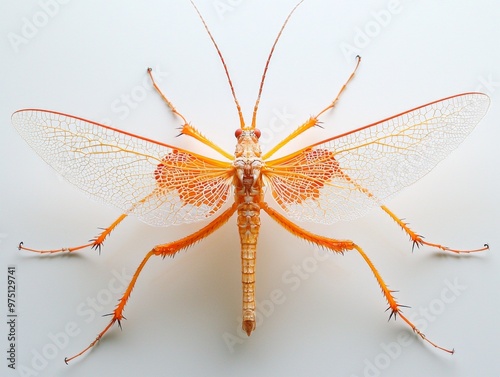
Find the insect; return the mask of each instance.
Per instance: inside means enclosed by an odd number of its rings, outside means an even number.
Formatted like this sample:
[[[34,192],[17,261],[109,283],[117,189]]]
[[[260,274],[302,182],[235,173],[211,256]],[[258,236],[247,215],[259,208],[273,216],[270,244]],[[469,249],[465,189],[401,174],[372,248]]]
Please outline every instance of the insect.
[[[154,256],[172,256],[215,232],[235,215],[241,246],[242,306],[242,328],[249,336],[256,328],[255,277],[257,241],[260,229],[260,216],[262,211],[295,236],[335,253],[357,252],[370,268],[388,304],[389,318],[399,317],[422,339],[436,348],[453,354],[453,350],[442,347],[430,340],[407,318],[395,297],[364,250],[352,240],[340,240],[314,234],[300,227],[293,220],[330,224],[342,220],[360,216],[372,207],[380,207],[406,232],[414,246],[426,246],[454,253],[468,253],[488,250],[488,245],[473,250],[459,250],[426,241],[384,205],[383,200],[424,176],[468,135],[486,113],[489,106],[488,95],[473,92],[460,94],[435,101],[352,131],[313,144],[281,157],[272,158],[288,142],[310,129],[319,125],[320,117],[334,107],[359,67],[361,58],[357,57],[356,65],[334,100],[268,151],[262,152],[259,143],[260,132],[256,126],[256,118],[267,71],[276,46],[290,18],[302,1],[291,10],[275,39],[266,61],[250,123],[245,122],[227,67],[220,50],[196,5],[190,0],[220,58],[236,108],[240,124],[235,132],[236,146],[234,154],[228,153],[200,133],[160,90],[150,68],[148,72],[154,87],[181,122],[181,134],[191,137],[219,153],[224,160],[213,159],[199,154],[132,134],[81,118],[57,112],[35,109],[19,110],[12,115],[13,125],[33,149],[58,172],[93,198],[113,204],[124,212],[116,220],[91,241],[75,247],[46,250],[29,249],[21,242],[18,249],[40,253],[73,252],[84,249],[101,249],[103,242],[126,217],[132,215],[149,224],[159,226],[187,223],[209,219],[208,223],[192,234],[178,240],[154,246],[141,261],[123,295],[110,316],[110,321],[91,343],[79,353],[65,359],[67,363],[88,351],[117,323],[120,327],[125,306],[144,266]],[[268,203],[269,195],[279,209]]]

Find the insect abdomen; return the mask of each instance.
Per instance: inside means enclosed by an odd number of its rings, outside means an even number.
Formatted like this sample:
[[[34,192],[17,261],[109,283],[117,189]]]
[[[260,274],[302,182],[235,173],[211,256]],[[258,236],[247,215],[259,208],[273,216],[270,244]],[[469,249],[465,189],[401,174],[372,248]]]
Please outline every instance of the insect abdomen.
[[[243,292],[242,313],[242,328],[249,336],[256,326],[255,309],[255,273],[256,251],[257,242],[260,226],[260,207],[254,202],[248,203],[241,203],[238,209],[238,218],[237,222],[240,236],[241,248],[242,276],[242,288]]]

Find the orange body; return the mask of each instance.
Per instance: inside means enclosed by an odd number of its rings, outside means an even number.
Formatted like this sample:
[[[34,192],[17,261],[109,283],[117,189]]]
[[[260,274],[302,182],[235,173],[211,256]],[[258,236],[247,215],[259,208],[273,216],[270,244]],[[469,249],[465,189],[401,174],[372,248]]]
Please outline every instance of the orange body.
[[[189,123],[157,86],[149,69],[153,85],[171,110],[182,121],[181,134],[194,138],[220,154],[225,160],[217,160],[77,117],[57,112],[35,109],[18,110],[12,117],[13,124],[30,145],[53,167],[69,181],[86,192],[89,196],[122,209],[123,213],[100,234],[87,243],[74,247],[45,250],[31,249],[19,243],[19,249],[41,253],[72,252],[86,248],[100,249],[105,239],[131,213],[150,225],[166,226],[210,219],[208,223],[192,234],[174,241],[154,246],[141,261],[123,295],[112,313],[109,323],[86,348],[64,361],[70,361],[91,349],[116,322],[120,327],[124,309],[142,270],[152,256],[173,256],[215,232],[236,213],[241,246],[242,298],[242,328],[249,336],[256,327],[255,276],[256,256],[261,211],[294,235],[332,253],[357,252],[370,269],[386,300],[391,318],[399,317],[419,336],[434,347],[452,353],[452,349],[444,348],[429,340],[403,313],[400,305],[367,254],[354,242],[315,234],[300,227],[293,220],[328,224],[360,216],[373,207],[380,207],[403,229],[415,246],[423,245],[458,254],[488,250],[488,245],[475,249],[459,250],[426,241],[381,202],[425,175],[463,140],[486,113],[490,100],[485,94],[472,92],[455,95],[417,107],[347,133],[331,137],[275,159],[269,159],[287,143],[318,124],[320,116],[333,108],[358,68],[360,61],[358,56],[355,68],[332,102],[306,121],[275,146],[262,155],[259,143],[260,132],[256,127],[256,116],[264,82],[272,54],[286,24],[300,1],[290,13],[278,34],[265,65],[250,125],[246,127],[224,59],[201,14],[193,3],[221,59],[241,123],[235,134],[237,139],[236,152],[232,155],[213,143]],[[264,197],[264,185],[277,206],[280,212],[267,203]],[[229,203],[232,190],[235,202]]]
[[[242,276],[243,301],[242,308],[242,328],[249,336],[256,326],[255,309],[255,272],[257,243],[260,227],[260,204],[263,200],[263,185],[261,173],[262,164],[260,147],[255,130],[249,131],[239,129],[236,134],[238,139],[233,165],[236,170],[233,182],[235,189],[235,201],[237,205],[237,224],[240,236],[241,250]]]

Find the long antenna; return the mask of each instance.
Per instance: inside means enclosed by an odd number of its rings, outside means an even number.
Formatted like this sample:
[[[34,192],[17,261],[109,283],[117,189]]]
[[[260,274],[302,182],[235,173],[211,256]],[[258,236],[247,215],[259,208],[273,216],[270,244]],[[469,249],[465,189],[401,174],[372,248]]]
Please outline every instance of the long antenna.
[[[256,102],[254,107],[251,125],[249,129],[255,129],[256,125],[256,117],[261,96],[266,75],[269,65],[271,58],[273,54],[278,41],[280,38],[283,31],[285,27],[292,15],[298,7],[304,0],[299,1],[295,6],[288,15],[279,32],[273,44],[266,62],[260,85]]]
[[[190,0],[191,4],[195,9],[203,24],[212,42],[215,47],[221,61],[228,81],[234,101],[236,105],[237,110],[240,122],[240,127],[241,129],[245,128],[244,120],[239,103],[236,96],[230,75],[223,57],[221,52],[213,36],[209,29],[207,24],[199,10],[193,1],[194,0]]]

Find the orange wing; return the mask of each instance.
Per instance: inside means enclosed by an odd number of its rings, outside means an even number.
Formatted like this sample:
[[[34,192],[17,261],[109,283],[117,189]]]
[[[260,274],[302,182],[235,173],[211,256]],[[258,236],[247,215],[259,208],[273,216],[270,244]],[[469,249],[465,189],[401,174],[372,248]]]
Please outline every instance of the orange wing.
[[[128,213],[133,213],[146,223],[157,226],[194,222],[211,216],[221,208],[228,198],[234,171],[231,163],[207,158],[181,149],[117,130],[107,126],[76,117],[60,113],[34,109],[18,110],[12,117],[12,122],[21,135],[40,156],[65,178],[87,193],[91,197],[113,205]]]
[[[262,172],[267,184],[271,186],[274,199],[295,220],[330,224],[336,221],[355,218],[365,213],[368,209],[380,205],[382,201],[425,175],[463,141],[485,114],[490,102],[488,96],[480,93],[465,93],[430,103],[342,135],[319,142],[287,156],[266,162]]]

